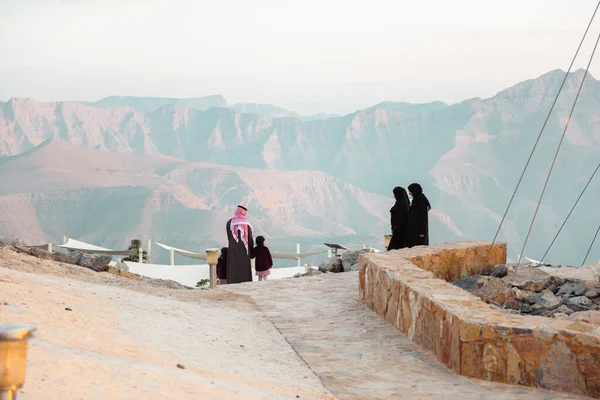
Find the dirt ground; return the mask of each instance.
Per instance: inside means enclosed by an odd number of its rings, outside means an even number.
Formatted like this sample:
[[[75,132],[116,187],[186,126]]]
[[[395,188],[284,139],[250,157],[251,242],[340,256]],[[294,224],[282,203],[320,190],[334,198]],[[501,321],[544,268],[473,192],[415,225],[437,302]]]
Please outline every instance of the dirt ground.
[[[5,247],[0,249],[0,323],[23,323],[37,325],[38,331],[30,343],[26,383],[18,398],[31,400],[72,399],[275,399],[333,399],[318,379],[249,297],[222,291],[173,289],[93,271],[80,267],[18,254]]]

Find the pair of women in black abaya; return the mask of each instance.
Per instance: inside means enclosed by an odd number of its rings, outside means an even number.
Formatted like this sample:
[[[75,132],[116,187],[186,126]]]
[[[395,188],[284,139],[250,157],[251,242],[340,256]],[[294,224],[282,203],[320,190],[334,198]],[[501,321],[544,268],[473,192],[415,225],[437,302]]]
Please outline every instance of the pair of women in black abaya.
[[[412,200],[411,202],[405,189],[401,187],[394,188],[393,192],[396,202],[390,211],[391,215],[391,222],[392,236],[387,251],[392,250],[429,244],[428,221],[428,212],[432,208],[427,198],[423,193],[422,187],[417,183],[413,183],[407,187]]]

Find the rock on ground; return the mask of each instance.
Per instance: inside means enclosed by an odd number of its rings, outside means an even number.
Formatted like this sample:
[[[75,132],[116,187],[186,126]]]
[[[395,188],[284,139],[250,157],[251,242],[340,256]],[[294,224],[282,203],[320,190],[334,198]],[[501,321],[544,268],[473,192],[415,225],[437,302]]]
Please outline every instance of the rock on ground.
[[[363,249],[356,251],[345,251],[341,256],[343,267],[344,272],[351,271],[358,271],[358,263],[360,255],[370,251]]]
[[[581,296],[585,294],[588,290],[585,281],[568,281],[561,286],[556,294],[559,296],[567,295],[572,296]]]
[[[492,276],[481,276],[478,280],[471,294],[478,296],[487,303],[495,303],[503,305],[504,303],[514,299],[515,296],[509,285],[505,283],[502,279]]]
[[[511,309],[520,313],[559,318],[580,312],[600,309],[600,283],[595,281],[588,282],[571,278],[569,274],[554,276],[537,267],[525,267],[518,270],[516,276],[512,270],[503,265],[497,265],[484,276],[471,276],[463,279],[452,281],[453,284],[491,304],[499,304],[505,306],[504,311]],[[495,276],[503,276],[505,273],[509,273],[501,279]]]
[[[595,299],[599,297],[600,297],[600,290],[596,289],[594,289],[587,291],[585,294],[585,296],[591,299]]]
[[[568,299],[565,304],[570,308],[575,311],[586,311],[590,309],[593,305],[593,302],[588,298],[584,296],[576,296],[578,297],[573,297]]]
[[[91,269],[97,272],[101,272],[105,271],[108,267],[112,259],[112,256],[100,256],[82,253],[77,254],[75,264],[84,267]]]
[[[557,307],[561,304],[561,300],[554,295],[550,290],[545,290],[539,293],[532,293],[523,300],[528,304],[532,305],[532,309],[537,309],[544,308],[549,309]]]
[[[512,288],[512,289],[515,295],[515,299],[519,301],[523,301],[529,296],[535,293],[535,292],[528,291],[526,290],[522,290],[515,287]]]
[[[343,263],[341,257],[334,256],[324,261],[319,265],[318,269],[322,272],[328,272],[337,273],[344,272]]]
[[[530,267],[526,268],[519,268],[518,271],[509,274],[503,278],[507,283],[520,289],[536,292],[540,292],[548,287],[552,281],[552,276],[538,268],[533,268]]]
[[[470,293],[473,293],[473,291],[476,287],[479,280],[480,276],[470,276],[459,280],[455,280],[451,281],[451,284],[460,288]]]
[[[559,306],[556,310],[557,313],[561,313],[567,315],[567,316],[573,314],[574,312],[574,311],[570,309],[570,308],[563,304],[564,305]]]
[[[580,268],[570,267],[564,267],[560,268],[552,267],[540,267],[539,269],[550,274],[550,275],[561,278],[567,280],[594,281],[597,282],[600,280],[600,264],[598,265],[587,265]]]
[[[303,277],[308,276],[313,276],[322,274],[323,272],[318,269],[314,268],[309,268],[308,272],[304,273],[298,273],[293,276],[295,278]]]
[[[502,264],[499,264],[495,266],[490,270],[485,272],[481,275],[494,276],[492,277],[502,278],[509,274],[509,269],[506,265]]]

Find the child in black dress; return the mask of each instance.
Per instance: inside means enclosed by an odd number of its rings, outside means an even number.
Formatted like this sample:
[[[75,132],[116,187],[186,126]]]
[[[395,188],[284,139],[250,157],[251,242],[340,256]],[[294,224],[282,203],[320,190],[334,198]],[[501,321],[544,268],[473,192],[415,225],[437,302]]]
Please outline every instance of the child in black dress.
[[[256,246],[253,250],[253,254],[255,258],[255,267],[256,273],[259,281],[266,281],[267,277],[270,273],[269,271],[273,265],[272,257],[270,252],[268,248],[264,244],[266,239],[262,236],[258,236],[256,239]]]

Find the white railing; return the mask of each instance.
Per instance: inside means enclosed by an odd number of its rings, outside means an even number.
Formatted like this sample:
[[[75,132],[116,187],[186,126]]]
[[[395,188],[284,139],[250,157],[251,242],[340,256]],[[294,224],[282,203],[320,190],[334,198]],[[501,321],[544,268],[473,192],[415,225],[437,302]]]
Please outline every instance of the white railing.
[[[211,287],[216,286],[216,252],[219,249],[209,249],[204,252],[194,252],[152,241],[150,238],[147,243],[147,263],[145,263],[146,271],[153,267],[164,267],[167,265],[156,264],[152,264],[152,245],[153,243],[170,252],[170,266],[175,266],[175,253],[187,258],[207,261],[207,264],[195,265],[178,265],[187,269],[198,267],[197,275],[201,276],[206,275],[199,270],[203,270],[208,266],[208,274],[210,281]],[[65,235],[63,238],[63,244],[55,246],[66,250],[82,252],[81,253],[111,255],[115,256],[124,255],[133,255],[138,254],[138,263],[127,262],[128,266],[139,264],[143,264],[143,247],[136,250],[114,250],[69,238]],[[304,253],[300,253],[300,244],[296,244],[296,253],[272,253],[273,259],[284,259],[297,260],[297,267],[289,267],[275,268],[279,270],[294,268],[294,273],[303,272],[308,272],[309,267],[307,263],[303,268],[301,265],[301,259],[321,254],[326,251]],[[44,245],[30,246],[25,247],[46,249],[51,253],[53,249],[53,244],[49,243]],[[139,269],[135,265],[132,272],[139,273]],[[254,260],[252,260],[252,271],[254,277]],[[332,254],[329,250],[328,257]]]

